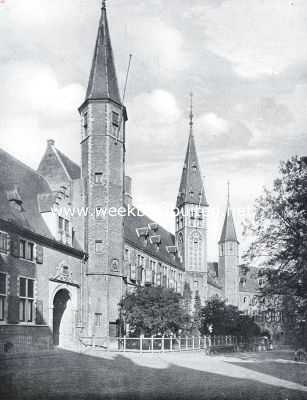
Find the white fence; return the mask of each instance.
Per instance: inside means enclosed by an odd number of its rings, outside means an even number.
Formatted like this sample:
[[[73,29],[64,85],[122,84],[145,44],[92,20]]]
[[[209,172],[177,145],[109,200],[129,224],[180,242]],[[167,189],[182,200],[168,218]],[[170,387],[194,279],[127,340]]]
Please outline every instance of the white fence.
[[[249,342],[245,341],[241,338],[234,336],[197,336],[175,337],[168,337],[164,336],[160,337],[146,337],[142,336],[138,337],[128,337],[124,336],[117,339],[118,341],[118,350],[124,352],[130,351],[145,352],[162,352],[204,350],[208,353],[216,351],[238,351],[247,347],[254,342],[253,341]]]

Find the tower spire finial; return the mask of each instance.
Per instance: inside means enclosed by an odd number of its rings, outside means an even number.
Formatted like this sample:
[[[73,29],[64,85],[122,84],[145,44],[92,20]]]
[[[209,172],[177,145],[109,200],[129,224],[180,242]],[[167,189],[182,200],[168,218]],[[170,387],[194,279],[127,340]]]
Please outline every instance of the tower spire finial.
[[[106,0],[102,0],[102,1],[101,9],[103,9],[101,10],[106,9]]]
[[[193,111],[193,92],[191,92],[190,95],[190,109],[189,120],[190,130],[190,134],[193,134],[193,120],[194,116]]]
[[[230,182],[228,179],[227,184],[227,208],[230,208]]]

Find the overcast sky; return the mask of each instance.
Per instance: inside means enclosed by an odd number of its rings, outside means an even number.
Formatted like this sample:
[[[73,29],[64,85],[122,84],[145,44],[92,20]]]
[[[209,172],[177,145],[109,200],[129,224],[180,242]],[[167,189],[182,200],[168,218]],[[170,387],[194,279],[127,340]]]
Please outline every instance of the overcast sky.
[[[241,223],[245,215],[249,215],[255,199],[265,185],[269,186],[277,173],[279,160],[286,159],[295,154],[307,154],[307,1],[303,0],[167,0],[109,0],[107,4],[110,27],[120,86],[122,88],[130,52],[133,58],[126,103],[128,108],[127,145],[128,173],[132,176],[134,203],[168,229],[173,230],[173,214],[188,137],[189,92],[193,90],[195,109],[195,136],[208,200],[210,204],[209,233],[209,255],[212,260],[216,258],[218,240],[226,203],[227,180],[231,180],[231,200],[235,213],[238,235],[241,240]],[[79,163],[80,159],[80,126],[77,108],[82,102],[89,74],[100,11],[101,0],[0,0],[0,110],[0,146],[35,169],[45,149],[47,138],[54,138],[58,148]]]

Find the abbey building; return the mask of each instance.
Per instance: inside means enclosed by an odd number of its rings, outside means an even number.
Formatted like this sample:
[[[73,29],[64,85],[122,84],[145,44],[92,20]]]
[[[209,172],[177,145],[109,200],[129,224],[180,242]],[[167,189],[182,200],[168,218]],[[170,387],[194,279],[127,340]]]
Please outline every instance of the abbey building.
[[[53,345],[72,346],[90,341],[93,337],[105,347],[119,333],[118,303],[124,294],[138,285],[154,285],[171,288],[181,294],[188,283],[194,298],[198,292],[202,303],[215,294],[250,313],[260,283],[255,272],[239,265],[239,245],[229,201],[219,243],[219,262],[209,262],[207,240],[210,229],[207,224],[208,202],[202,180],[193,130],[193,113],[191,108],[188,142],[176,204],[177,212],[174,216],[175,234],[169,232],[147,216],[101,214],[100,210],[113,208],[120,209],[133,204],[131,179],[125,175],[125,144],[128,113],[120,97],[105,6],[103,4],[86,96],[79,109],[81,124],[81,137],[77,131],[75,138],[81,141],[81,158],[79,166],[57,148],[53,140],[50,140],[36,172],[0,149],[0,352],[3,344],[9,342],[16,348],[24,346],[47,348]],[[77,214],[64,215],[54,212],[56,208],[79,208],[96,210],[81,216]]]

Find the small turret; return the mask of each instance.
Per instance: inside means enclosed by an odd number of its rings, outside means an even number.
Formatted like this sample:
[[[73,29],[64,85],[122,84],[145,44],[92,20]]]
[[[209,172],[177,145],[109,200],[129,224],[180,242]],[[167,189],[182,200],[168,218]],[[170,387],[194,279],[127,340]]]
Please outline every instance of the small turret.
[[[230,204],[230,185],[228,181],[228,193],[226,213],[224,220],[222,231],[219,243],[219,265],[220,275],[223,282],[223,294],[228,303],[237,306],[239,305],[239,267],[238,269],[239,261],[239,242],[237,238],[233,216]]]

